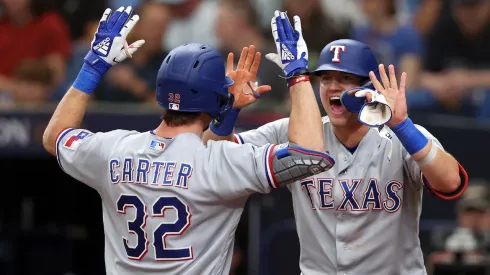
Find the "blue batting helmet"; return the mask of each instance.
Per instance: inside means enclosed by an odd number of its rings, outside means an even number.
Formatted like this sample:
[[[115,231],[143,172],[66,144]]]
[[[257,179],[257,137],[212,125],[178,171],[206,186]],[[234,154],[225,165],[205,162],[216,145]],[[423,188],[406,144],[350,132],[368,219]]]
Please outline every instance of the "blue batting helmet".
[[[314,70],[314,74],[318,75],[323,71],[337,71],[354,74],[366,79],[361,83],[361,87],[346,91],[341,95],[341,100],[345,107],[351,112],[359,112],[361,107],[366,99],[353,96],[349,96],[347,92],[364,88],[366,88],[374,90],[374,87],[369,79],[369,72],[372,70],[379,79],[379,74],[378,63],[374,55],[369,47],[363,43],[355,40],[347,39],[341,39],[332,42],[326,45],[321,52],[319,57],[318,68]]]
[[[232,107],[234,98],[232,94],[229,94],[227,88],[234,83],[232,79],[225,76],[225,66],[222,57],[216,49],[210,46],[196,43],[190,43],[174,48],[167,56],[162,63],[157,75],[156,96],[157,102],[162,108],[183,112],[203,112],[208,114],[215,119]]]
[[[370,70],[376,73],[378,72],[378,63],[374,55],[369,47],[363,43],[355,40],[347,39],[340,39],[327,44],[321,51],[318,63],[318,68],[313,72],[318,74],[322,71],[326,71],[328,70],[345,72],[368,78]]]

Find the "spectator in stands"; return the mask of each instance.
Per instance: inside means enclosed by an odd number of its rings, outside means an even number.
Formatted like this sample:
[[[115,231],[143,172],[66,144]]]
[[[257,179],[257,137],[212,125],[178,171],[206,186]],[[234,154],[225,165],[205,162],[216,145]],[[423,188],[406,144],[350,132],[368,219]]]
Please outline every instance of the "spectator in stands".
[[[322,0],[303,0],[299,1],[295,0],[283,0],[284,6],[282,10],[287,10],[290,21],[293,22],[293,16],[297,15],[301,18],[302,32],[304,38],[308,45],[309,67],[313,68],[317,67],[318,58],[321,51],[329,42],[339,39],[347,38],[350,31],[350,21],[340,19],[335,21],[332,16],[324,11],[322,4]],[[319,105],[321,105],[321,101],[319,95],[319,78],[312,78],[311,81],[316,94]],[[349,1],[341,0],[343,1],[336,1],[344,10]],[[324,108],[320,108],[322,115],[326,115]]]
[[[489,183],[484,180],[471,180],[466,191],[456,204],[457,212],[457,227],[450,231],[443,230],[435,231],[433,237],[436,252],[432,253],[429,258],[429,262],[433,264],[443,262],[452,262],[457,260],[457,255],[468,257],[475,257],[472,259],[478,259],[485,251],[488,240],[483,232],[489,229],[488,218],[486,213],[490,208],[489,193]]]
[[[339,24],[347,24],[351,26],[356,26],[361,25],[366,23],[366,19],[358,3],[361,0],[344,0],[340,1],[336,0],[321,0],[324,13],[329,17],[335,22]]]
[[[483,198],[486,204],[482,214],[478,221],[477,228],[477,234],[480,244],[480,246],[485,253],[490,253],[490,182],[483,180],[478,180],[477,186],[483,186],[481,188],[479,197]]]
[[[155,104],[155,81],[157,74],[162,62],[168,53],[161,50],[161,42],[165,34],[167,26],[171,19],[169,9],[164,5],[156,3],[147,2],[141,6],[137,12],[140,16],[140,20],[133,30],[129,35],[128,40],[132,40],[133,36],[139,39],[145,39],[145,43],[132,58],[117,66],[110,70],[98,86],[94,94],[94,99],[99,101],[122,102],[145,102],[151,104]]]
[[[421,84],[426,90],[417,94],[413,93],[407,97],[409,107],[414,111],[453,113],[479,117],[487,108],[482,103],[484,99],[488,97],[488,89],[490,89],[490,44],[490,0],[450,0],[451,10],[450,17],[441,16],[438,23],[431,33],[427,36],[425,60],[424,64],[425,70],[421,78]]]
[[[481,245],[486,254],[490,253],[490,205],[487,205],[481,218],[480,219],[478,226],[479,236],[481,240],[482,245]]]
[[[457,215],[458,221],[458,227],[449,235],[445,241],[445,248],[447,251],[458,252],[465,252],[478,250],[481,246],[480,239],[478,235],[479,225],[484,212],[486,209],[488,202],[483,198],[478,197],[472,198],[467,197],[460,200],[457,205],[458,211]]]
[[[15,69],[12,78],[15,83],[12,87],[12,90],[8,93],[4,93],[1,102],[2,106],[14,106],[20,104],[41,104],[47,100],[51,93],[51,84],[54,78],[54,74],[50,67],[44,62],[40,60],[25,60]]]
[[[284,79],[279,77],[281,70],[272,62],[265,59],[265,54],[269,53],[276,52],[276,47],[272,40],[264,38],[257,26],[256,12],[248,0],[220,0],[218,3],[218,9],[215,28],[216,33],[219,42],[218,46],[225,59],[229,52],[233,52],[237,61],[244,46],[249,44],[256,46],[257,51],[261,51],[263,60],[259,69],[257,81],[261,84],[271,85],[272,90],[262,96],[260,100],[253,107],[253,109],[263,109],[281,111],[285,109],[289,110],[287,102],[289,94]],[[238,34],[236,30],[240,30]]]
[[[216,16],[216,1],[202,0],[150,0],[150,2],[160,3],[168,5],[173,19],[169,24],[166,37],[162,41],[163,48],[168,51],[176,47],[186,43],[198,42],[212,46],[216,46],[216,37],[213,28]]]
[[[100,18],[100,14],[98,14],[98,17],[90,20],[85,24],[84,32],[82,36],[72,42],[72,51],[71,56],[67,63],[66,70],[65,78],[62,85],[58,88],[51,98],[53,100],[61,100],[61,99],[72,84],[76,78],[84,62],[84,58],[89,50],[93,39],[94,34],[97,30]]]
[[[53,89],[59,85],[63,79],[65,72],[65,64],[70,54],[71,48],[70,34],[67,26],[64,20],[57,12],[42,12],[43,0],[2,0],[0,4],[3,11],[3,15],[0,19],[0,52],[3,53],[0,64],[0,91],[11,93],[16,89],[18,84],[13,77],[15,71],[21,64],[27,60],[38,60],[43,62],[52,71],[53,75],[51,82],[49,86]]]
[[[61,14],[65,20],[70,31],[70,36],[72,40],[77,40],[84,35],[87,23],[95,18],[100,19],[100,14],[103,14],[106,8],[112,8],[114,10],[121,6],[125,6],[127,5],[122,5],[114,7],[106,0],[42,0],[42,4],[45,9],[54,10]]]
[[[321,0],[303,0],[299,1],[295,0],[284,0],[284,10],[288,11],[288,16],[291,22],[293,22],[293,16],[297,15],[301,18],[302,32],[304,38],[308,45],[309,67],[314,68],[317,66],[318,57],[322,49],[330,42],[338,39],[347,38],[350,28],[347,24],[336,23],[326,14],[323,11]]]
[[[109,8],[114,9],[116,9],[122,6],[131,6],[136,9],[145,1],[143,0],[108,0]]]
[[[432,31],[438,20],[441,16],[446,14],[447,9],[449,5],[447,3],[451,1],[443,0],[404,0],[407,2],[411,2],[407,5],[412,6],[411,11],[412,9],[411,21],[416,29],[422,36],[426,36]]]
[[[407,72],[407,86],[409,89],[417,86],[422,62],[422,42],[420,37],[416,30],[410,25],[405,25],[398,22],[395,0],[362,0],[361,3],[363,12],[368,20],[367,24],[353,29],[352,38],[368,45],[376,56],[378,62],[386,65],[390,64],[394,65],[398,73]]]

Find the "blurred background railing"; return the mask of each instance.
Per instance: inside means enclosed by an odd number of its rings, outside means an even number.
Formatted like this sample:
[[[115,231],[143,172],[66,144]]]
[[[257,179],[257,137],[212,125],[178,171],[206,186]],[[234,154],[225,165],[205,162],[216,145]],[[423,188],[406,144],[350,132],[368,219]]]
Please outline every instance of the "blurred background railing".
[[[304,36],[309,48],[310,68],[315,67],[319,52],[330,41],[341,38],[353,38],[368,44],[375,53],[379,62],[394,64],[399,72],[408,72],[409,88],[407,95],[409,113],[415,122],[426,126],[465,167],[470,176],[470,186],[463,198],[457,201],[442,201],[425,193],[420,228],[420,239],[430,274],[450,274],[466,267],[466,274],[484,274],[490,249],[490,221],[489,192],[490,170],[488,163],[490,130],[490,0],[146,0],[0,0],[0,141],[0,166],[2,177],[0,190],[0,274],[103,274],[103,232],[100,199],[95,191],[65,175],[57,165],[56,160],[45,152],[41,143],[42,133],[54,108],[78,74],[103,10],[124,5],[136,7],[141,19],[130,35],[130,40],[145,39],[146,43],[132,59],[111,69],[97,88],[83,126],[94,131],[105,131],[119,128],[147,131],[159,123],[159,111],[154,100],[155,78],[161,62],[169,50],[182,43],[199,42],[213,45],[223,53],[234,52],[237,57],[243,46],[254,44],[263,54],[276,51],[269,29],[270,18],[275,9],[287,10],[289,15],[298,15],[302,18]],[[281,190],[266,196],[254,195],[249,202],[238,229],[232,274],[298,274],[298,244],[288,190]],[[240,130],[247,130],[287,115],[289,111],[289,100],[286,86],[274,64],[264,59],[259,70],[259,83],[272,85],[273,89],[258,102],[243,112],[237,125]]]

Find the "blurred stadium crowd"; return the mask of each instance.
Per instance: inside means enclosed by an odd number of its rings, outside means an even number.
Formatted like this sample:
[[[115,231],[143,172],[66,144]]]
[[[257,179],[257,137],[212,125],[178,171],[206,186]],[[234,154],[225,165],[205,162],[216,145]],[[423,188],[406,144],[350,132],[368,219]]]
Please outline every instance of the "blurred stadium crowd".
[[[243,0],[1,0],[0,50],[4,55],[0,64],[0,103],[7,107],[25,104],[39,105],[46,102],[59,100],[77,75],[96,29],[100,15],[105,8],[132,5],[137,8],[142,19],[129,39],[146,39],[146,44],[133,59],[109,72],[95,93],[94,100],[104,102],[137,102],[154,104],[154,80],[161,61],[171,48],[187,42],[196,41],[218,47],[225,55],[230,51],[238,54],[243,46],[254,44],[264,53],[273,52],[274,45],[270,33],[270,17],[275,9],[287,10],[290,16],[299,14],[304,26],[304,35],[310,51],[310,66],[314,68],[317,55],[328,42],[341,38],[353,38],[368,44],[376,54],[379,62],[394,64],[399,72],[407,71],[409,83],[408,104],[412,112],[456,114],[481,119],[490,118],[490,93],[490,2],[484,0]],[[265,108],[276,111],[288,111],[288,93],[276,67],[265,59],[259,72],[259,82],[272,85],[273,89],[255,108]]]
[[[107,7],[116,8],[127,4],[135,7],[141,19],[131,34],[129,40],[145,39],[146,43],[133,58],[111,69],[95,91],[93,100],[97,102],[156,104],[154,98],[156,74],[167,52],[178,45],[190,42],[198,42],[212,45],[220,50],[224,57],[231,51],[238,57],[242,47],[253,44],[264,54],[275,51],[270,29],[270,19],[275,9],[286,10],[290,16],[300,15],[303,27],[303,34],[308,45],[311,68],[315,67],[318,54],[327,43],[340,38],[352,38],[370,45],[380,63],[395,65],[398,72],[407,71],[409,83],[407,98],[410,114],[441,114],[467,117],[486,124],[490,118],[490,0],[86,0],[0,0],[0,108],[35,107],[60,100],[79,72],[103,11]],[[452,231],[435,229],[431,246],[435,252],[428,259],[432,262],[442,262],[466,255],[478,260],[480,255],[490,252],[490,195],[488,182],[475,182],[458,203],[458,227]],[[287,113],[289,109],[288,94],[285,83],[277,66],[264,58],[259,71],[259,83],[271,85],[273,89],[250,109]],[[236,266],[240,264],[241,250],[237,245]]]

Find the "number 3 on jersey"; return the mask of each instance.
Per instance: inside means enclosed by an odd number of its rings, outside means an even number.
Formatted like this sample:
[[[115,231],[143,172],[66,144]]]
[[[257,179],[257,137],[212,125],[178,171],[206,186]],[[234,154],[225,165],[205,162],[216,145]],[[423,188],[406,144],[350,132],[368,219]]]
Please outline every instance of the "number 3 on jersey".
[[[189,260],[193,258],[192,247],[182,248],[175,248],[171,249],[166,247],[165,238],[170,235],[181,235],[187,229],[190,224],[190,219],[191,215],[187,206],[177,197],[161,197],[152,205],[152,217],[163,217],[166,210],[173,208],[177,214],[177,218],[175,222],[171,223],[162,223],[157,227],[153,233],[155,256],[156,261],[176,261]],[[121,195],[117,202],[117,211],[122,214],[126,214],[126,208],[131,207],[135,208],[136,218],[132,221],[128,221],[128,228],[129,232],[137,235],[137,244],[133,247],[128,246],[128,239],[123,237],[123,243],[129,259],[136,260],[140,260],[145,256],[148,251],[148,243],[147,234],[144,229],[146,225],[146,220],[148,216],[147,206],[141,200],[137,195]]]

